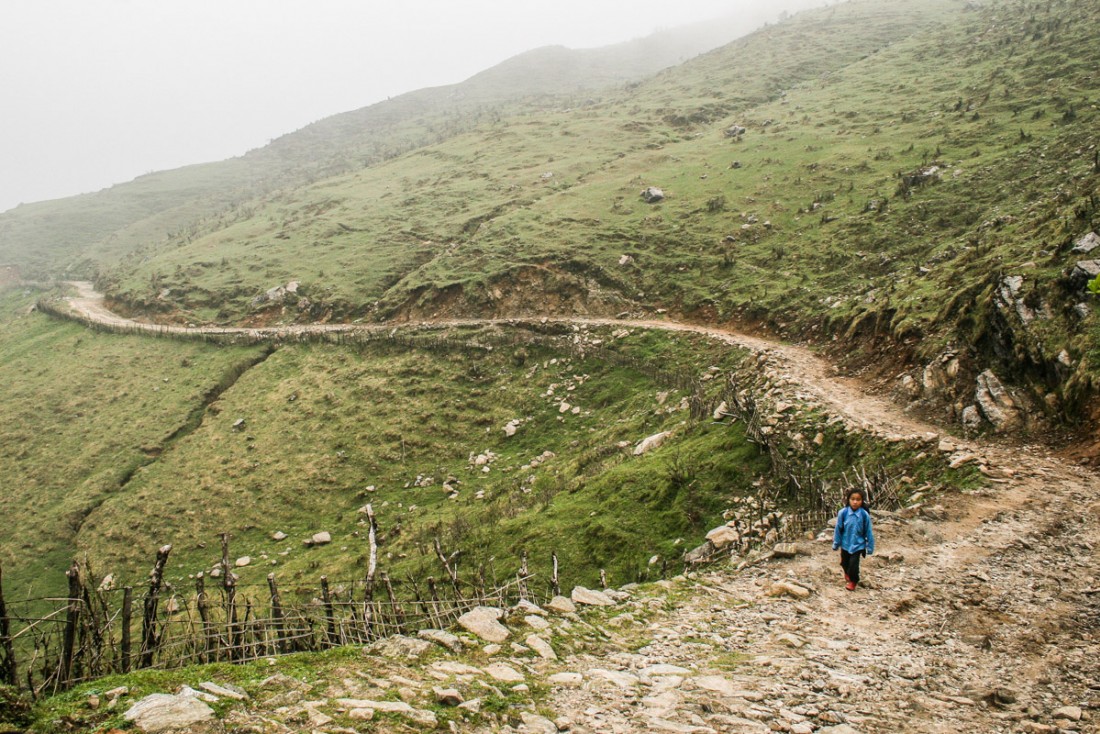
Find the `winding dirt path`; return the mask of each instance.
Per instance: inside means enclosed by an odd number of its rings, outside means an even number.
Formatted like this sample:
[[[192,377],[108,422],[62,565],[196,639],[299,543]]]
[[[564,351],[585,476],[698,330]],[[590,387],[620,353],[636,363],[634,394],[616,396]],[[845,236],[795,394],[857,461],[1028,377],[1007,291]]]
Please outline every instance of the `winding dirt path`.
[[[581,672],[587,682],[582,688],[556,686],[550,704],[574,732],[883,732],[1100,732],[1100,481],[1095,474],[1057,459],[1043,448],[982,441],[965,444],[948,438],[940,450],[969,451],[996,476],[987,489],[965,495],[950,491],[909,512],[877,514],[878,554],[866,560],[866,587],[846,593],[828,540],[807,545],[804,554],[788,562],[772,562],[740,572],[724,568],[692,579],[693,594],[640,631],[627,620],[609,633],[624,651],[609,658],[571,658],[554,669]],[[891,402],[863,392],[809,350],[715,328],[664,321],[530,318],[503,320],[460,320],[396,325],[400,328],[550,322],[699,333],[763,354],[761,364],[794,399],[818,403],[851,424],[887,436],[919,436],[934,442],[941,429],[912,418]],[[162,331],[166,328],[130,321],[110,312],[89,283],[75,283],[79,295],[69,300],[74,312],[101,323]],[[209,333],[265,335],[393,329],[396,324],[295,326],[278,329],[203,329]],[[803,601],[767,594],[773,581],[794,577],[815,591]],[[688,672],[667,676],[645,675],[651,666],[673,664]],[[732,666],[715,662],[723,655],[736,661]],[[607,668],[634,679],[605,675]]]
[[[125,318],[109,310],[104,304],[104,298],[89,281],[71,281],[79,295],[68,299],[71,309],[80,316],[102,324],[160,333],[238,335],[273,338],[308,333],[386,332],[395,329],[437,328],[492,325],[556,324],[647,329],[705,335],[733,346],[745,348],[766,356],[770,363],[768,368],[784,374],[815,402],[827,406],[833,414],[843,416],[850,425],[880,433],[898,435],[936,434],[940,429],[904,415],[890,402],[861,391],[857,383],[839,377],[828,363],[804,347],[776,342],[728,330],[666,320],[636,320],[605,318],[524,317],[503,319],[458,319],[376,324],[311,324],[264,328],[230,327],[193,327],[156,325]]]

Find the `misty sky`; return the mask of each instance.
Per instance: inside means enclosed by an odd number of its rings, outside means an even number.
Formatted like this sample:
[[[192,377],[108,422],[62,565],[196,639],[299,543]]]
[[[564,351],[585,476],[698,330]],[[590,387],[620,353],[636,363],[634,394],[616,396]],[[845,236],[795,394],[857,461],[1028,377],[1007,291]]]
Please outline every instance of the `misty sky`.
[[[355,109],[413,89],[458,82],[517,53],[553,43],[583,49],[620,42],[686,23],[740,13],[760,22],[775,21],[783,7],[793,10],[825,4],[820,0],[381,0],[0,0],[0,211],[28,202],[97,190],[147,172],[235,156],[328,115]]]

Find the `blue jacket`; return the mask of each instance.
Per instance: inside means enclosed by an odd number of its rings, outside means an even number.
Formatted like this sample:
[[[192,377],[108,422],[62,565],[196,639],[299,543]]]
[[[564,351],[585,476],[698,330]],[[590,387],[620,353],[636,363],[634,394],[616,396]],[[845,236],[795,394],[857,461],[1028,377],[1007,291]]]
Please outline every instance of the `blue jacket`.
[[[852,554],[866,550],[868,556],[874,553],[874,539],[870,514],[863,508],[853,512],[850,507],[846,506],[839,511],[834,533],[833,550],[841,548]]]

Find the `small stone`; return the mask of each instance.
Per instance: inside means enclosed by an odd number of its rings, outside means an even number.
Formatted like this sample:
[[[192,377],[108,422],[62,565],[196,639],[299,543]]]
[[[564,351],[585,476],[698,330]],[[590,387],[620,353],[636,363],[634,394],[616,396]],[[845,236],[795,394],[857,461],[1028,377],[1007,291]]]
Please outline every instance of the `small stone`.
[[[495,663],[486,667],[485,671],[489,676],[498,681],[506,683],[520,683],[525,680],[524,676],[513,668],[502,663]]]
[[[480,713],[481,703],[481,699],[472,699],[458,705],[458,708],[468,711],[475,714]]]
[[[433,690],[437,703],[446,706],[458,707],[464,700],[459,691],[453,688],[443,688],[435,687]]]
[[[202,689],[213,695],[223,698],[227,698],[240,701],[247,700],[249,696],[244,691],[236,687],[224,686],[211,682],[203,682],[198,686]]]
[[[424,629],[417,632],[418,637],[446,648],[456,653],[462,649],[462,645],[460,639],[456,636],[443,630],[431,629]]]
[[[94,710],[99,708],[100,704],[100,696],[93,694],[88,697],[87,702],[88,707]]]
[[[796,649],[800,648],[806,645],[806,641],[794,634],[790,633],[785,633],[776,637],[776,642],[785,646]]]
[[[236,567],[244,567],[250,565],[252,561],[251,557],[247,556],[244,556],[236,559],[235,564]]]
[[[348,717],[354,720],[369,721],[373,720],[375,713],[375,709],[369,708],[355,708],[348,711]]]
[[[768,592],[769,596],[776,597],[784,595],[799,599],[803,599],[808,598],[811,594],[810,590],[794,582],[793,581],[779,581],[771,585]]]
[[[332,537],[330,533],[326,531],[316,533],[309,539],[311,545],[324,545],[332,542]]]
[[[277,531],[271,536],[274,541],[281,541],[286,540],[288,536],[285,532]]]
[[[798,546],[793,543],[781,543],[774,546],[773,551],[774,556],[778,558],[793,558],[797,556],[799,552]]]
[[[549,676],[548,681],[555,685],[566,687],[580,687],[583,683],[583,677],[580,673],[568,672],[564,672]]]
[[[576,605],[570,599],[563,596],[555,596],[550,602],[545,605],[546,609],[561,614],[568,614],[576,612]]]
[[[525,623],[538,631],[544,631],[550,628],[550,623],[540,616],[534,615],[529,615],[524,618]]]
[[[1063,719],[1076,722],[1081,720],[1084,711],[1078,706],[1063,706],[1053,711],[1051,715],[1053,719]]]
[[[549,643],[536,635],[529,635],[525,641],[527,646],[536,652],[541,658],[549,660],[556,660],[558,656]]]
[[[557,734],[558,728],[555,723],[541,716],[528,712],[521,712],[520,716],[523,725],[527,731],[533,734]]]

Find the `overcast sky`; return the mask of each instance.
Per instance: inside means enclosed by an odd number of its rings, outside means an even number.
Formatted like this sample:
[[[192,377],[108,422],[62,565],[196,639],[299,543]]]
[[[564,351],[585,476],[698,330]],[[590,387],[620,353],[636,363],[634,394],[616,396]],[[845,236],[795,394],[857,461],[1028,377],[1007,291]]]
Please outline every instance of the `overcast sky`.
[[[583,49],[620,42],[686,23],[740,13],[762,22],[776,20],[780,11],[824,4],[822,0],[369,0],[0,0],[0,212],[19,204],[92,191],[153,171],[235,156],[328,115],[355,109],[413,89],[459,82],[518,53],[552,43]]]

